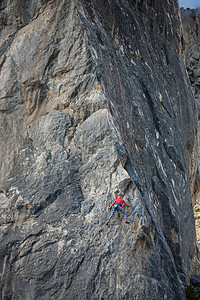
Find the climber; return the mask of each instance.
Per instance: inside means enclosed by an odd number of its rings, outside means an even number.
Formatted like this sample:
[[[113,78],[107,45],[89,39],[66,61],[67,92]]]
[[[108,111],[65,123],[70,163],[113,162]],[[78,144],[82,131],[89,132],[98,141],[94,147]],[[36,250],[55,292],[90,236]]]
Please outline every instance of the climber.
[[[133,206],[128,204],[121,198],[123,196],[120,194],[119,193],[118,198],[116,198],[114,202],[109,206],[108,205],[108,209],[111,209],[113,206],[112,212],[107,222],[106,221],[106,225],[108,225],[110,220],[113,216],[116,211],[118,211],[124,214],[125,218],[125,222],[128,223],[126,212],[122,209],[122,205],[124,204],[128,207],[129,207]]]

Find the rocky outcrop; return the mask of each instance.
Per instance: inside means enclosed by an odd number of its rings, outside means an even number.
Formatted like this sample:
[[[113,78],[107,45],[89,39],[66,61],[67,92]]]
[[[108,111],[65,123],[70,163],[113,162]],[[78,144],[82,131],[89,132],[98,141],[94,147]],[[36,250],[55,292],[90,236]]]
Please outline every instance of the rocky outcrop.
[[[198,153],[198,168],[195,177],[191,171],[190,180],[190,184],[193,198],[193,202],[195,203],[194,207],[195,217],[196,231],[198,244],[200,245],[200,213],[199,215],[200,207],[200,168],[200,163],[199,165],[200,159],[199,153],[200,137],[200,61],[199,63],[200,55],[200,9],[193,10],[187,9],[188,10],[181,9],[181,16],[183,25],[184,41],[184,55],[183,57],[185,62],[185,66],[188,73],[191,84],[192,89],[196,102],[198,114],[198,129],[196,151],[194,152]]]
[[[199,52],[200,46],[200,8],[190,10],[190,9],[184,10],[182,7],[181,12],[181,16],[183,25],[184,41],[184,56],[185,66],[188,73],[192,88],[193,93],[195,98],[198,112],[198,137],[197,144],[196,148],[199,149],[195,152],[199,153],[200,137],[200,50]],[[192,192],[194,201],[200,200],[199,199],[200,183],[199,168],[198,168],[195,181],[191,182]],[[200,156],[198,156],[198,161],[200,161]],[[194,176],[191,177],[195,178]]]
[[[195,97],[197,100],[200,96],[199,85],[200,85],[199,62],[199,56],[200,34],[200,8],[189,10],[191,9],[188,9],[184,10],[182,7],[181,12],[181,17],[183,25],[184,41],[185,46],[184,53],[185,62],[187,70],[189,75],[190,81],[192,85],[192,89]],[[199,102],[198,105],[199,107]]]
[[[195,148],[197,125],[196,106],[187,75],[179,55],[182,53],[183,39],[178,4],[167,1],[77,1],[68,0],[54,1],[1,1],[0,20],[1,24],[0,91],[1,152],[0,191],[1,224],[0,228],[1,240],[0,249],[1,299],[185,299],[185,287],[191,272],[191,261],[195,264],[198,273],[195,230],[189,179],[196,175]],[[119,192],[123,192],[125,200],[133,206],[126,209],[131,224],[125,224],[122,216],[116,214],[108,228],[104,225],[109,215],[107,207]]]

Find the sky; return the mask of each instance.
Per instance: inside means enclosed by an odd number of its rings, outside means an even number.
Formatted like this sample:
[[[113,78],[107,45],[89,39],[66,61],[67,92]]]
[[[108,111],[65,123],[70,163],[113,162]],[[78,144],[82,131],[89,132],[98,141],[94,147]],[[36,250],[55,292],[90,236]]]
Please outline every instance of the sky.
[[[200,7],[200,0],[178,0],[179,1],[179,5],[180,7],[189,8],[187,7],[191,8],[195,8]]]

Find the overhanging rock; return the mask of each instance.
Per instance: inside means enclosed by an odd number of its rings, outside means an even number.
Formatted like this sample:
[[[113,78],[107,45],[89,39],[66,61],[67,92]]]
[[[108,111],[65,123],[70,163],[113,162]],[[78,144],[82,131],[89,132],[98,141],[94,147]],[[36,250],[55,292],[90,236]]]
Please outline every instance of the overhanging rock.
[[[68,0],[54,1],[2,1],[0,15],[1,29],[0,86],[1,165],[0,176],[1,240],[0,244],[1,300],[12,299],[134,299],[185,299],[185,287],[193,270],[192,262],[198,272],[195,230],[189,179],[191,158],[196,157],[195,147],[197,123],[196,107],[189,80],[180,57],[182,50],[182,33],[178,3],[174,1],[77,1]],[[107,228],[105,223],[110,213],[107,209],[119,192],[123,192],[125,200],[133,205],[126,210],[131,224],[125,224],[122,216],[116,214]],[[192,171],[194,175],[197,167],[195,162]]]

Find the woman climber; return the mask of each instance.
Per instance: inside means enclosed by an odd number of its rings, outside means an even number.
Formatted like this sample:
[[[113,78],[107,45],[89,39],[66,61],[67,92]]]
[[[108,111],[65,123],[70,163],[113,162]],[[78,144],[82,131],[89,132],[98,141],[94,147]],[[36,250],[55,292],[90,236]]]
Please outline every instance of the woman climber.
[[[125,220],[126,223],[130,223],[127,220],[127,216],[125,211],[122,209],[122,205],[124,204],[128,207],[129,207],[133,206],[128,204],[121,198],[123,196],[120,194],[119,193],[118,198],[116,198],[114,202],[109,206],[108,205],[108,209],[111,209],[113,206],[112,212],[107,222],[106,221],[106,225],[108,225],[110,220],[113,216],[116,211],[118,211],[124,214]]]

